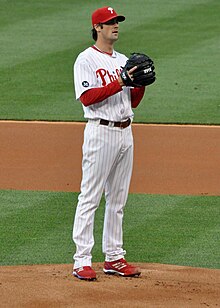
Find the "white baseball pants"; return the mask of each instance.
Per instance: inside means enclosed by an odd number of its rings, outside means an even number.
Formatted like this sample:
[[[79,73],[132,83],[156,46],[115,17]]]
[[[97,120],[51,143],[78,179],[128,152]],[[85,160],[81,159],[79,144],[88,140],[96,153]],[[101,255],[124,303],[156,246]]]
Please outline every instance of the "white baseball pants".
[[[78,199],[78,203],[75,215],[73,230],[73,240],[76,246],[76,252],[74,255],[74,268],[78,268],[84,266],[91,266],[92,258],[91,252],[94,244],[94,238],[93,233],[95,212],[99,205],[103,193],[105,190],[105,201],[106,199],[103,233],[102,249],[105,256],[105,261],[113,261],[121,258],[127,253],[123,249],[123,232],[122,228],[123,218],[123,210],[127,200],[133,164],[133,139],[131,125],[124,129],[100,125],[98,121],[90,120],[86,125],[84,135],[81,192]]]

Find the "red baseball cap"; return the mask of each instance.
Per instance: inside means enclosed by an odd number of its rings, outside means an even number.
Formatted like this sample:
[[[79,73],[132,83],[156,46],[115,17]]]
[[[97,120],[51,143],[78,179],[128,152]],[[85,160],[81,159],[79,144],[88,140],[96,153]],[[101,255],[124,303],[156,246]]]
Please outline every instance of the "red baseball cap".
[[[125,17],[121,15],[118,15],[112,7],[110,7],[106,6],[98,9],[92,13],[92,24],[93,26],[100,23],[104,23],[112,19],[117,18],[118,21],[121,22],[125,20]]]

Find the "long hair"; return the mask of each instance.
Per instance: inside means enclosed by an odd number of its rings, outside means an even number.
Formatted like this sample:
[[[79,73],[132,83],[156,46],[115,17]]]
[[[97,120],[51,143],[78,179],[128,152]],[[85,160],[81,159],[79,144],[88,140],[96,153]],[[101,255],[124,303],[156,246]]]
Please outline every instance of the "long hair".
[[[91,31],[92,33],[92,38],[95,40],[93,41],[97,41],[98,35],[98,34],[95,28],[94,27]],[[102,30],[103,26],[100,22],[100,24],[99,24]]]
[[[96,30],[94,27],[91,31],[92,33],[92,37],[94,41],[98,41],[97,40],[98,35]]]

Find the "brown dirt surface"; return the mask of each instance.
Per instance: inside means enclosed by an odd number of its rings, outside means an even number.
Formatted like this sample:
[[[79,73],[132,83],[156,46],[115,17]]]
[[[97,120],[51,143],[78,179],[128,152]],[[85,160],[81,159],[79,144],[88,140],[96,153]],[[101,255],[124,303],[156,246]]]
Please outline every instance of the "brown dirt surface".
[[[142,275],[138,278],[127,278],[116,276],[111,276],[105,275],[102,271],[102,263],[94,263],[94,268],[97,272],[97,281],[89,282],[79,280],[72,275],[72,265],[43,265],[21,266],[10,266],[0,267],[0,273],[1,307],[20,307],[24,308],[41,307],[106,307],[170,307],[174,308],[187,307],[220,307],[220,270],[156,264],[134,263],[142,268]]]
[[[134,137],[134,164],[130,193],[166,194],[211,195],[220,196],[220,126],[178,125],[160,125],[132,124]],[[0,142],[1,146],[0,155],[0,189],[67,191],[80,191],[83,134],[85,123],[39,122],[0,121]]]

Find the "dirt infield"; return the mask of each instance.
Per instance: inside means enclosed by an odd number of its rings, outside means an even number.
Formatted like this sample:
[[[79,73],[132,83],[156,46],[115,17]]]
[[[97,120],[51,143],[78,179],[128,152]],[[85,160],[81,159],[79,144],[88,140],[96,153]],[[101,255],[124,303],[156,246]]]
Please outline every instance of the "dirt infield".
[[[134,157],[134,166],[130,190],[130,193],[168,194],[213,195],[220,195],[220,126],[162,125],[151,125],[133,124],[133,131],[135,144]],[[14,121],[0,121],[0,189],[40,190],[61,191],[79,191],[81,176],[81,150],[85,123],[18,122]]]
[[[16,308],[20,307],[24,308],[73,307],[137,307],[168,307],[172,308],[193,307],[220,307],[220,270],[214,270],[166,265],[152,264],[138,264],[142,269],[142,275],[138,278],[126,278],[114,276],[106,276],[102,271],[102,264],[94,264],[94,268],[97,272],[98,279],[94,282],[81,281],[71,275],[71,265],[41,265],[13,267],[0,267],[1,280],[0,284],[1,296],[1,307],[5,307]]]
[[[102,271],[102,264],[94,264],[94,268],[97,272],[99,279],[95,282],[80,281],[71,275],[72,265],[52,265],[12,266],[0,267],[0,284],[1,300],[0,307],[25,307],[29,308],[36,307],[170,307],[220,307],[220,270],[215,270],[155,264],[138,264],[142,269],[142,275],[138,278],[125,278],[105,275]],[[135,144],[135,160],[130,192],[160,194],[220,195],[220,126],[211,126],[143,125],[133,124],[133,129]],[[60,123],[0,121],[0,189],[42,190],[61,191],[79,191],[81,175],[81,151],[84,123]]]

